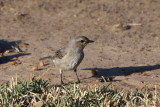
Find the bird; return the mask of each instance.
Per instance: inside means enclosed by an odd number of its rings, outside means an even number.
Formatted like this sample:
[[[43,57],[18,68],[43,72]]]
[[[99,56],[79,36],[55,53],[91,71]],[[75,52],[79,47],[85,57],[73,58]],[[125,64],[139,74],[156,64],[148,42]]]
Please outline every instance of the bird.
[[[80,80],[77,74],[77,68],[82,61],[84,57],[84,52],[83,50],[87,44],[95,42],[94,41],[89,39],[85,36],[77,36],[73,38],[72,38],[65,47],[56,51],[55,52],[53,57],[53,61],[54,65],[58,67],[59,69],[61,81],[61,84],[64,84],[62,75],[64,71],[69,71],[73,70],[74,71],[77,78],[77,82],[75,83],[80,83]]]

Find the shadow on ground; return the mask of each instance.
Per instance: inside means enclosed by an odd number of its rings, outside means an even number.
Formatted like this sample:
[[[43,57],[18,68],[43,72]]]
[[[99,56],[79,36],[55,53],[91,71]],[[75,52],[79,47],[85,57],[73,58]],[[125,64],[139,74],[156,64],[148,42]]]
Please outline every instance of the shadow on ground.
[[[0,47],[2,50],[3,53],[5,50],[9,50],[13,48],[11,47],[14,46],[18,44],[18,43],[22,43],[21,42],[20,40],[14,41],[9,42],[9,41],[4,40],[0,40]]]
[[[159,69],[160,69],[160,65],[150,65],[146,66],[137,66],[123,67],[107,68],[86,68],[81,70],[95,70],[99,73],[96,75],[88,78],[84,78],[80,80],[88,79],[94,77],[95,77],[99,78],[103,76],[104,77],[109,77],[122,76],[126,76],[130,75],[134,73],[142,73],[148,71]],[[63,84],[64,86],[70,84],[74,84],[74,82],[73,81]],[[120,80],[111,80],[114,81],[122,81]],[[59,87],[63,85],[55,85]]]
[[[86,68],[82,70],[94,70],[98,71],[98,75],[94,76],[95,77],[99,77],[103,76],[106,77],[121,76],[125,76],[130,75],[134,73],[142,73],[148,71],[159,69],[160,69],[160,65],[151,65],[147,66],[138,66],[124,67],[109,68]]]
[[[18,44],[22,42],[20,40],[16,41],[11,41],[11,42],[4,40],[0,40],[0,64],[6,63],[10,61],[14,58],[17,58],[21,56],[30,55],[30,53],[17,53],[13,55],[4,55],[4,52],[7,50],[13,51],[14,50],[13,47],[14,47]]]

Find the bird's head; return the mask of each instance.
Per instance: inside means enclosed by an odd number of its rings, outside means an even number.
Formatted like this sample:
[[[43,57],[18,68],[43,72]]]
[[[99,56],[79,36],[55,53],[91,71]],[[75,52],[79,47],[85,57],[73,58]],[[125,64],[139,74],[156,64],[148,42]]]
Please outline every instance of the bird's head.
[[[80,49],[83,49],[88,43],[92,43],[95,42],[91,40],[84,36],[78,36],[72,39],[72,44],[73,44]]]

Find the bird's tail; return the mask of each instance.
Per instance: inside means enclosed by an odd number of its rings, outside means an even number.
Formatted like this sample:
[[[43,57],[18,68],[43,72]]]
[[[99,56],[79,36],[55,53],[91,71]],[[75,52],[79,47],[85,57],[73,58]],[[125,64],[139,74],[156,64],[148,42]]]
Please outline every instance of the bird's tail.
[[[54,56],[49,56],[41,58],[38,60],[50,59],[54,59]]]

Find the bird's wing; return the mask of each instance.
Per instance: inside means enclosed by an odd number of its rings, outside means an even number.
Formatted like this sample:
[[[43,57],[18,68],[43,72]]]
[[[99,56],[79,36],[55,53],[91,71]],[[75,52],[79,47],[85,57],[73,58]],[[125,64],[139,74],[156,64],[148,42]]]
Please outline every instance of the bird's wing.
[[[41,58],[40,59],[40,60],[49,59],[55,59],[56,58],[61,59],[66,55],[66,51],[64,47],[63,49],[62,49],[55,51],[54,56],[49,56]]]
[[[46,57],[41,58],[38,60],[50,59],[54,59],[54,57],[52,56],[48,56]]]
[[[66,55],[66,53],[65,49],[59,49],[61,50],[57,50],[55,53],[55,56],[53,57],[61,59]]]

